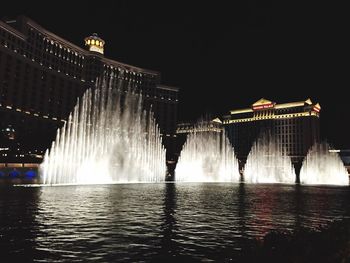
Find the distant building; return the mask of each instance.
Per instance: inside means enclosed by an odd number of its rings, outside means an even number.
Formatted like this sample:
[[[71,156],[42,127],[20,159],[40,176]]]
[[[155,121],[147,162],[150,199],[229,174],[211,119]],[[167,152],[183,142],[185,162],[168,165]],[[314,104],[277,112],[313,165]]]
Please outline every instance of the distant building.
[[[169,166],[169,170],[172,174],[173,173],[176,166],[179,157],[181,153],[182,148],[185,143],[187,138],[187,134],[192,133],[210,132],[215,133],[219,133],[223,132],[223,126],[220,119],[216,118],[212,120],[200,120],[196,122],[189,122],[179,123],[177,124],[176,133],[176,137],[174,151],[174,159]]]
[[[77,99],[82,96],[86,89],[94,86],[97,78],[114,76],[116,80],[124,80],[124,88],[131,85],[139,89],[144,95],[146,108],[152,107],[163,137],[163,142],[167,150],[167,157],[170,161],[174,155],[173,151],[176,134],[178,96],[179,88],[161,85],[161,76],[158,72],[129,65],[103,57],[105,41],[95,34],[84,39],[86,50],[48,31],[27,17],[20,16],[15,20],[0,22],[0,130],[6,131],[0,136],[0,148],[9,148],[1,145],[10,143],[21,149],[19,154],[1,153],[0,160],[12,161],[18,157],[24,159],[22,152],[33,153],[39,156],[49,147],[55,136],[57,128],[61,127],[76,103]],[[8,128],[16,135],[14,141],[5,134]]]
[[[221,133],[223,130],[223,126],[221,120],[218,118],[211,120],[202,120],[195,122],[191,123],[190,122],[178,123],[177,125],[176,132],[177,136],[175,150],[175,162],[176,162],[179,156],[183,146],[186,140],[188,132],[189,133],[208,132]]]
[[[330,150],[330,152],[337,152],[339,155],[350,176],[350,149],[342,149],[340,150]]]
[[[217,118],[210,121],[201,121],[198,123],[179,123],[177,126],[176,133],[179,134],[186,134],[196,132],[217,132],[219,133],[223,131],[222,123],[220,119]]]
[[[302,160],[306,155],[309,148],[316,142],[320,140],[320,125],[319,120],[321,107],[318,103],[314,103],[309,99],[302,101],[279,104],[265,99],[260,99],[249,107],[242,109],[231,110],[229,114],[223,117],[223,124],[230,140],[241,163],[244,164],[249,153],[252,145],[261,132],[268,131],[278,137],[282,148],[292,159],[292,163],[300,165]]]

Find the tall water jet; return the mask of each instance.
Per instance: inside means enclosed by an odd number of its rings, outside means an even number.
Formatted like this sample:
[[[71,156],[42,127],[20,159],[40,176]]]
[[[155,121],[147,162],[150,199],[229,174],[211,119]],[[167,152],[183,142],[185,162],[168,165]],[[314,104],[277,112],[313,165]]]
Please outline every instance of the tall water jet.
[[[112,78],[108,81],[98,81],[95,87],[87,90],[80,101],[76,105],[62,129],[57,131],[57,136],[50,149],[46,152],[43,163],[40,168],[42,181],[43,184],[95,184],[141,182],[158,182],[164,180],[166,170],[165,161],[165,151],[161,142],[160,132],[151,112],[143,110],[142,101],[142,96],[131,88],[125,91],[125,83],[119,80],[117,82]]]
[[[247,183],[283,183],[290,184],[295,183],[296,179],[295,171],[290,158],[282,148],[276,136],[272,136],[271,134],[267,133],[263,133],[254,143],[250,152],[247,159],[244,170],[244,181]]]
[[[317,185],[321,184],[332,185],[349,185],[349,176],[347,171],[339,155],[335,152],[330,152],[330,147],[326,142],[314,144],[309,151],[303,163],[300,173],[300,184],[310,184]]]
[[[186,142],[183,147],[175,171],[175,180],[178,182],[239,182],[240,175],[238,169],[238,162],[235,156],[234,151],[223,130],[219,132],[208,129],[208,125],[213,125],[205,121],[201,121],[194,127],[193,132],[188,133]]]

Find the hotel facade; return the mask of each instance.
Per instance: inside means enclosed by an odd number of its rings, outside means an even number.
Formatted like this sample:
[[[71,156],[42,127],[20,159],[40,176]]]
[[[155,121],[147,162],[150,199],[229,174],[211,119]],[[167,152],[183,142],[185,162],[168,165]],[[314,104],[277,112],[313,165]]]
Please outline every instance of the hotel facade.
[[[320,112],[321,108],[318,103],[314,103],[309,99],[301,101],[286,103],[278,103],[262,98],[247,108],[241,109],[231,110],[229,114],[223,116],[222,123],[238,158],[243,166],[254,142],[261,133],[268,132],[277,138],[283,151],[289,155],[297,169],[306,155],[310,147],[316,142],[320,141]]]
[[[0,158],[3,162],[24,161],[39,161],[44,151],[48,148],[55,137],[57,128],[61,127],[76,103],[78,98],[82,96],[87,89],[94,86],[97,79],[113,76],[115,81],[123,80],[125,90],[128,86],[136,87],[144,96],[145,108],[152,108],[161,131],[164,145],[167,151],[167,159],[173,159],[173,150],[176,133],[178,94],[179,88],[162,85],[160,72],[145,69],[129,65],[104,57],[105,41],[95,34],[84,39],[85,48],[76,45],[50,32],[27,17],[21,16],[14,20],[0,21]]]

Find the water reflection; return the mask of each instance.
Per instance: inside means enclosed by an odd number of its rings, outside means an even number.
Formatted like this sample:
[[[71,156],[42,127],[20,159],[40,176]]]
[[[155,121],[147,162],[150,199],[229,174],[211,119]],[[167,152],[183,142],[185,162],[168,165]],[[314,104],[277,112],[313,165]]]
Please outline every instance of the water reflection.
[[[210,261],[223,262],[233,260],[240,249],[247,245],[246,239],[261,238],[270,229],[292,230],[304,227],[312,228],[327,224],[333,220],[350,216],[350,192],[348,187],[310,187],[291,185],[203,184],[168,184],[136,184],[96,186],[80,186],[45,188],[10,188],[0,189],[0,247],[2,258],[11,258],[3,262],[31,262],[35,261],[50,262],[183,262]]]
[[[295,225],[295,229],[302,227],[316,227],[324,226],[337,219],[350,216],[350,211],[349,207],[350,203],[345,200],[350,200],[350,192],[348,187],[331,187],[333,186],[323,187],[318,186],[312,187],[306,187],[298,186],[294,192],[296,197],[294,204],[296,208],[292,214],[296,217],[299,222]],[[338,216],[340,211],[342,211],[342,216]]]
[[[238,224],[239,232],[241,236],[244,236],[247,231],[246,222],[247,212],[249,204],[246,201],[246,192],[245,185],[244,183],[240,183],[238,189],[238,203],[237,201],[238,208],[237,212],[238,218]],[[235,191],[231,194],[236,195]],[[232,198],[235,199],[235,197]]]
[[[35,241],[38,229],[38,223],[36,219],[38,212],[38,205],[40,198],[40,189],[36,188],[30,188],[26,189],[20,188],[0,188],[0,240],[1,262],[33,262],[34,258],[38,256],[38,252],[36,249],[36,245]]]
[[[163,212],[161,228],[162,232],[161,241],[161,248],[159,260],[164,260],[168,261],[171,260],[175,260],[179,255],[179,247],[176,241],[177,239],[177,226],[176,217],[177,203],[176,188],[176,184],[172,183],[166,183],[164,189]]]
[[[246,237],[246,233],[248,232],[247,221],[247,217],[250,209],[246,194],[246,184],[242,183],[240,183],[238,187],[238,192],[233,191],[232,194],[232,198],[234,201],[237,197],[237,201],[233,204],[238,207],[237,208],[233,207],[232,209],[234,213],[237,213],[237,236],[240,238],[237,238],[237,245],[235,246],[235,250],[240,250],[245,247],[246,247],[247,243],[247,240],[243,238]]]
[[[294,208],[291,212],[294,217],[294,220],[295,224],[294,229],[300,229],[302,225],[302,222],[303,218],[301,215],[305,214],[305,209],[302,192],[302,187],[300,184],[296,184],[294,187],[294,194],[292,198],[291,197],[291,202],[293,202],[293,206]]]

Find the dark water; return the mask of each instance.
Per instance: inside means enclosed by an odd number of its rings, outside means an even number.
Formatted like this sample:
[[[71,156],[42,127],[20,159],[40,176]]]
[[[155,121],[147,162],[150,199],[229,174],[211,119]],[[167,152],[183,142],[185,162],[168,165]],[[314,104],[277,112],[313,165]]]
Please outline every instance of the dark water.
[[[333,220],[350,217],[350,187],[311,187],[267,185],[197,184],[130,184],[128,185],[48,187],[22,187],[0,188],[0,262],[179,262],[198,261],[205,262],[228,262],[245,246],[247,238],[261,237],[271,229],[286,229],[293,230],[302,227],[317,228],[327,224]]]

